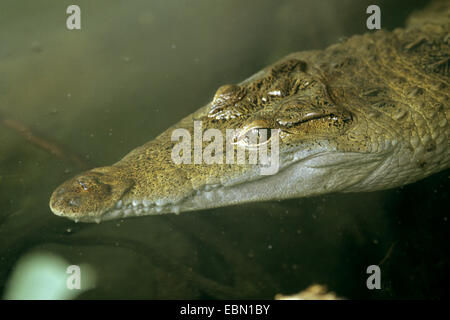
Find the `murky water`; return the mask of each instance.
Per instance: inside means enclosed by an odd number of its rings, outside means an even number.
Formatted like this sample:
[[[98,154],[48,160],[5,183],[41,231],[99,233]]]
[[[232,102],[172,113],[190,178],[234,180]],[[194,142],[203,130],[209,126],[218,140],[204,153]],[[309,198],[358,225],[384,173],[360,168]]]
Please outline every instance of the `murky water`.
[[[153,138],[169,126],[206,103],[221,84],[238,82],[292,51],[324,48],[343,37],[365,32],[365,9],[372,1],[260,1],[223,0],[219,1],[77,1],[82,11],[82,31],[68,31],[65,26],[67,1],[24,1],[2,0],[0,7],[0,201],[0,297],[5,294],[7,282],[21,257],[31,252],[48,252],[74,265],[89,264],[97,275],[96,287],[82,293],[78,298],[272,298],[278,293],[295,293],[314,283],[323,284],[340,295],[349,298],[437,298],[449,293],[449,229],[448,212],[449,170],[404,188],[365,194],[328,195],[314,198],[253,204],[184,214],[146,217],[95,224],[79,224],[53,215],[48,208],[48,200],[55,187],[84,168],[112,164],[135,147]],[[389,29],[402,26],[409,12],[428,3],[418,0],[409,2],[381,1],[383,27]],[[366,268],[374,263],[382,266],[382,290],[368,291]]]

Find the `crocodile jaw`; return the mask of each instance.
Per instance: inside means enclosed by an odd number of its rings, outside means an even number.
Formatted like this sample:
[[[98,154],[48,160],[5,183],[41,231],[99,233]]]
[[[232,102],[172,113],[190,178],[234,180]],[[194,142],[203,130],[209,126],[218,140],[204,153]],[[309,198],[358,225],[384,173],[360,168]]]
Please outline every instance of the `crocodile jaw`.
[[[125,193],[114,205],[95,212],[84,212],[80,214],[74,214],[51,206],[53,212],[57,215],[81,222],[100,222],[114,219],[171,213],[177,214],[184,212],[227,206],[251,202],[293,198],[309,196],[332,192],[343,191],[352,186],[359,184],[359,188],[364,185],[364,181],[386,158],[386,154],[372,154],[331,152],[323,150],[314,154],[308,154],[304,151],[299,151],[287,157],[278,173],[274,175],[264,176],[259,175],[257,170],[250,170],[245,172],[237,178],[221,184],[210,185],[204,184],[196,190],[187,190],[185,197],[176,200],[167,197],[161,198],[153,198],[150,194],[145,197],[134,196],[130,193]],[[355,171],[355,165],[360,169]],[[52,199],[58,197],[54,195]]]

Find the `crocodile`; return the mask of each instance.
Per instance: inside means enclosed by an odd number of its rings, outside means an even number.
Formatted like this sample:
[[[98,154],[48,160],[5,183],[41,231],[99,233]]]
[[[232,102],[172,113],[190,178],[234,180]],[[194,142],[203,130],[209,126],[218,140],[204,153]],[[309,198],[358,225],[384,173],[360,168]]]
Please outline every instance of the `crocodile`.
[[[450,6],[448,1],[438,1],[409,17],[405,27],[390,31],[381,30],[351,37],[325,49],[292,53],[240,83],[221,86],[209,103],[171,127],[151,141],[135,149],[113,165],[96,168],[78,175],[60,185],[51,196],[50,207],[54,214],[83,222],[96,222],[127,217],[192,211],[259,201],[277,200],[318,195],[333,192],[367,192],[398,187],[417,181],[450,167],[449,122]],[[172,134],[177,129],[184,129],[190,134],[195,135],[194,122],[201,122],[203,133],[212,128],[226,136],[227,129],[240,129],[258,133],[268,129],[277,131],[279,168],[275,175],[262,175],[260,171],[262,164],[248,163],[237,164],[220,162],[206,163],[174,163],[172,154],[179,141],[174,141]],[[239,143],[250,148],[247,140],[234,136],[231,151],[236,153]],[[201,147],[206,146],[208,141],[200,141]]]

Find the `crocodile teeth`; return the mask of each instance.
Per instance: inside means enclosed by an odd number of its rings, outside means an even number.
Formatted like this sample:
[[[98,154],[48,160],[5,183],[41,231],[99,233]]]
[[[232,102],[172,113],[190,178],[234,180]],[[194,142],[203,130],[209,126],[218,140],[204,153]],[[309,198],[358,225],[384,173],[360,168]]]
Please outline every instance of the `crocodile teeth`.
[[[133,207],[137,207],[140,203],[139,201],[135,200],[133,200],[132,203]]]
[[[144,199],[143,204],[145,207],[149,207],[150,206],[154,204],[152,203],[154,202],[145,200]]]
[[[213,198],[213,194],[208,192],[205,194],[205,195],[208,200],[212,200]]]
[[[155,201],[155,204],[158,206],[164,206],[169,203],[168,202],[168,201],[161,199],[159,199]]]

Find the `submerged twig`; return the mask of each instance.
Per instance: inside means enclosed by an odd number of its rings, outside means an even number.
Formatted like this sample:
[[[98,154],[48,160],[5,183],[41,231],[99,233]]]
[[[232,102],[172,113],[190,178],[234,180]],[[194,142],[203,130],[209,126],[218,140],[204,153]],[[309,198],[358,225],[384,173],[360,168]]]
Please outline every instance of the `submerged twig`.
[[[18,133],[31,143],[37,146],[55,156],[61,159],[72,163],[78,167],[82,169],[87,169],[88,167],[87,163],[79,156],[73,153],[66,150],[55,143],[35,133],[31,128],[24,124],[19,121],[10,118],[0,114],[0,124],[2,124],[6,127]]]
[[[395,243],[392,243],[385,256],[379,263],[378,265],[381,265],[387,261],[390,257],[395,246]]]

